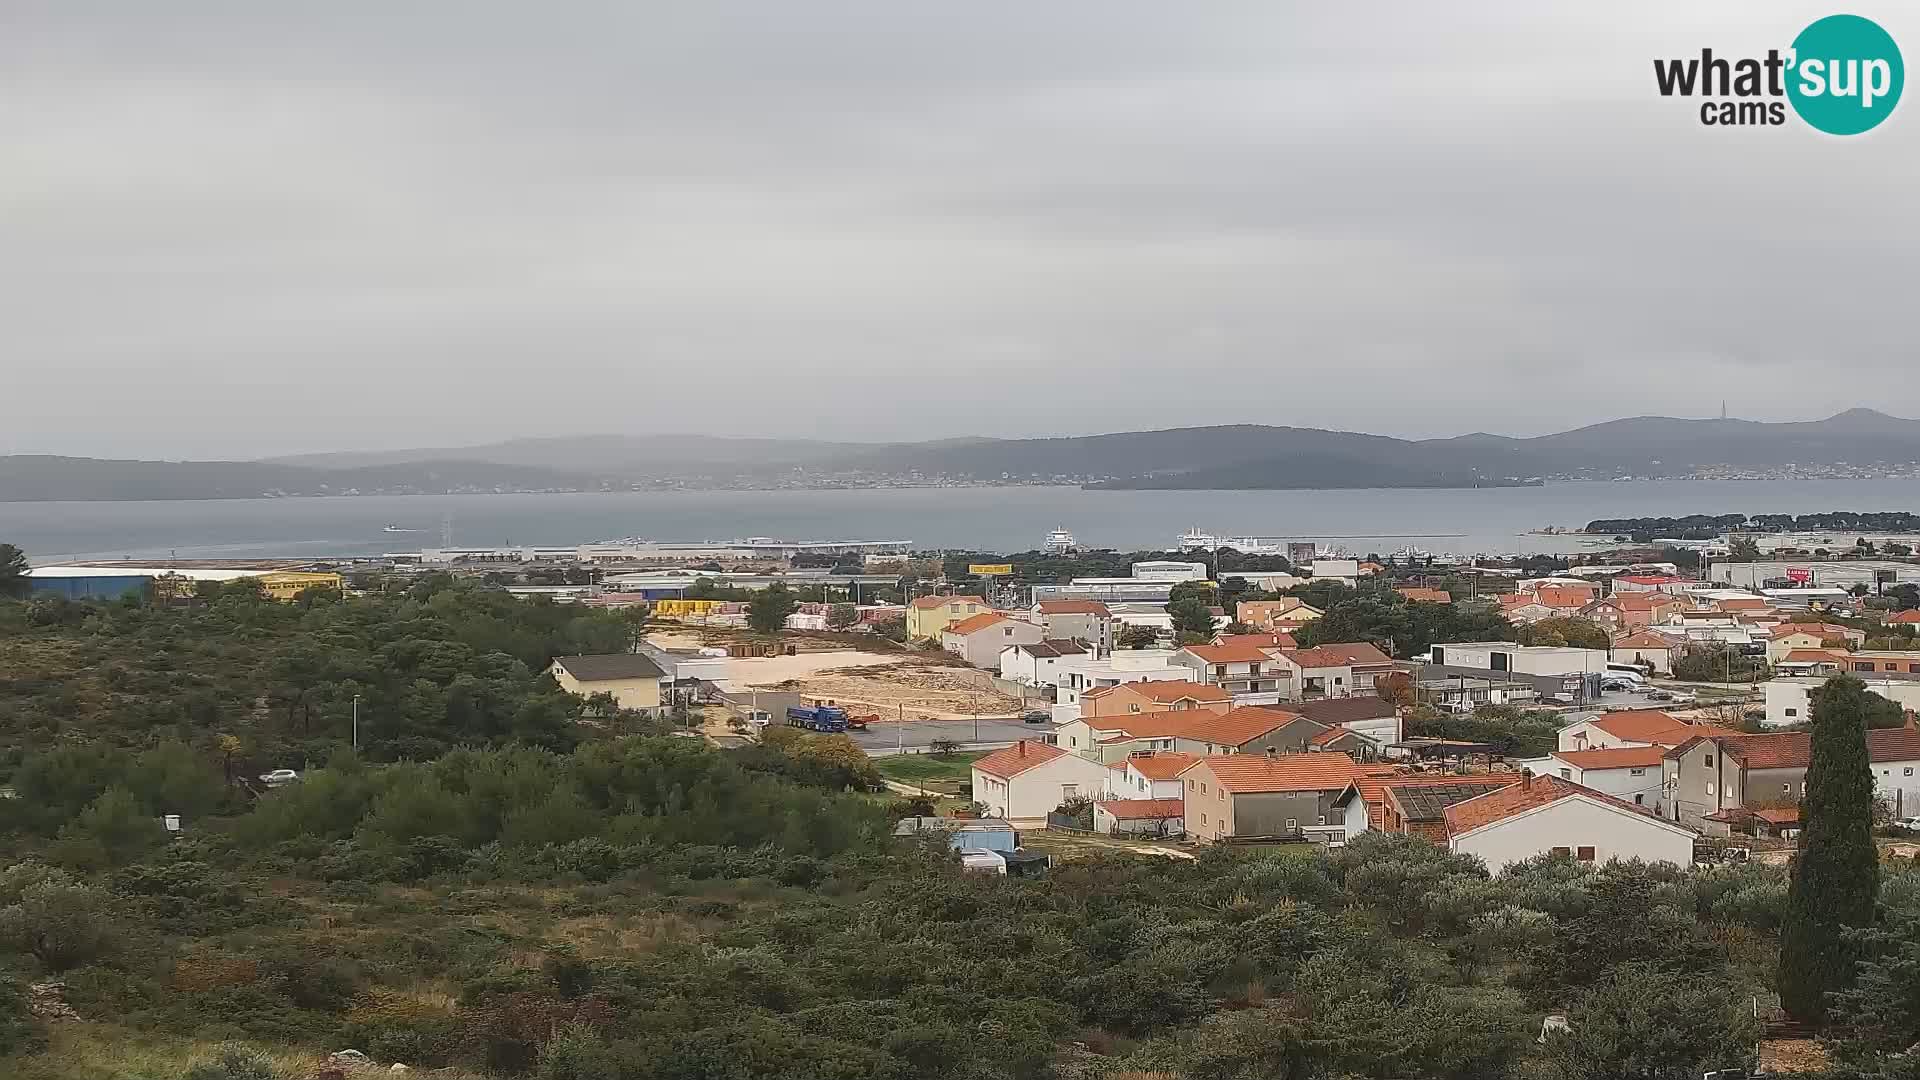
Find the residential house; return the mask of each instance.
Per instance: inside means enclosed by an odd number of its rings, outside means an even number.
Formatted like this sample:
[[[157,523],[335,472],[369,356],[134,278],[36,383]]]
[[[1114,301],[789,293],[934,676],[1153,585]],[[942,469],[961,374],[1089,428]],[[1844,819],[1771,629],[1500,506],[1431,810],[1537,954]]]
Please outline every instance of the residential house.
[[[1563,854],[1587,863],[1634,860],[1692,866],[1696,831],[1646,812],[1625,801],[1559,777],[1523,774],[1520,782],[1446,806],[1443,813],[1448,848],[1455,853],[1475,855],[1496,875],[1513,864],[1545,854]]]
[[[1037,644],[1045,638],[1045,630],[1034,624],[1009,618],[996,612],[984,612],[948,626],[941,634],[942,647],[946,652],[958,656],[974,667],[998,669],[1002,650],[1010,646]]]
[[[1430,651],[1433,665],[1548,676],[1599,673],[1605,671],[1609,655],[1608,650],[1561,646],[1521,646],[1510,642],[1493,641],[1437,644]]]
[[[1842,651],[1803,648],[1791,650],[1774,662],[1777,672],[1784,675],[1811,675],[1828,676],[1848,670],[1849,655]]]
[[[1151,681],[1185,681],[1191,673],[1188,668],[1172,663],[1174,650],[1120,650],[1098,659],[1088,656],[1062,659],[1057,666],[1055,678],[1057,710],[1060,706],[1073,706],[1070,718],[1079,714],[1079,697],[1088,691],[1127,683]]]
[[[1299,648],[1298,641],[1288,632],[1257,632],[1244,634],[1222,634],[1216,637],[1214,644],[1225,646],[1252,646],[1257,648],[1287,651]]]
[[[1188,668],[1193,681],[1221,687],[1239,699],[1262,694],[1268,703],[1288,700],[1299,696],[1296,667],[1277,650],[1254,645],[1191,645],[1174,654],[1174,662]]]
[[[1044,640],[1039,642],[1017,644],[1004,647],[999,656],[999,672],[1002,679],[1030,686],[1055,685],[1062,661],[1087,656],[1090,650],[1075,640]]]
[[[1283,624],[1289,628],[1296,627],[1321,616],[1323,612],[1296,597],[1282,597],[1274,600],[1242,601],[1235,605],[1235,619],[1240,623],[1263,630],[1271,631],[1280,629]]]
[[[1567,751],[1652,746],[1673,747],[1702,734],[1740,734],[1732,729],[1708,724],[1691,723],[1659,710],[1619,710],[1598,715],[1562,728],[1558,734],[1557,751]]]
[[[1782,727],[1803,723],[1811,719],[1812,694],[1826,682],[1826,675],[1782,674],[1762,684],[1765,708],[1763,723],[1769,727]],[[1869,690],[1909,711],[1920,710],[1920,676],[1903,673],[1859,674]]]
[[[1332,728],[1344,729],[1356,733],[1383,748],[1403,740],[1404,732],[1398,709],[1389,701],[1374,695],[1342,697],[1291,702],[1284,706],[1286,710]]]
[[[971,763],[973,799],[985,805],[992,816],[1020,820],[1040,819],[1067,800],[1099,795],[1106,780],[1105,766],[1039,741],[1023,740],[1013,746],[999,749]]]
[[[1105,799],[1140,799],[1181,798],[1184,788],[1178,774],[1197,761],[1200,755],[1166,750],[1132,752],[1121,760],[1110,762],[1102,794]]]
[[[1422,836],[1440,843],[1445,841],[1443,813],[1445,806],[1519,781],[1515,773],[1482,773],[1458,775],[1409,773],[1383,770],[1357,774],[1349,786],[1333,800],[1348,841],[1368,830]],[[1389,792],[1402,787],[1415,789],[1409,792]]]
[[[911,640],[940,640],[947,626],[992,610],[984,598],[976,595],[948,595],[916,598],[907,605],[906,622],[906,635]]]
[[[1573,615],[1597,598],[1598,592],[1597,587],[1590,583],[1575,584],[1541,584],[1532,591],[1536,603],[1554,611],[1556,615]]]
[[[1651,630],[1641,629],[1629,632],[1615,639],[1609,647],[1610,662],[1649,666],[1656,674],[1671,675],[1673,651],[1679,646],[1676,641]]]
[[[1755,810],[1796,806],[1805,792],[1805,774],[1811,759],[1811,733],[1796,731],[1702,737],[1668,750],[1663,777],[1668,791],[1663,812],[1684,823],[1696,824],[1719,812],[1736,809]],[[1888,802],[1899,816],[1911,816],[1920,810],[1920,732],[1910,719],[1905,727],[1868,730],[1866,734],[1869,764],[1875,782],[1875,796]]]
[[[1105,835],[1160,838],[1178,837],[1184,834],[1184,800],[1178,797],[1161,799],[1107,800],[1095,802],[1093,809],[1094,832]]]
[[[1099,601],[1080,599],[1042,600],[1032,606],[1031,621],[1042,626],[1049,640],[1077,640],[1089,646],[1095,655],[1103,655],[1113,649],[1113,621],[1110,609]]]
[[[1856,650],[1850,656],[1851,671],[1860,675],[1885,674],[1920,674],[1920,650]]]
[[[1288,755],[1233,755],[1203,758],[1180,774],[1186,784],[1186,829],[1190,836],[1209,842],[1268,837],[1305,836],[1320,842],[1340,841],[1345,830],[1331,803],[1353,781],[1357,766],[1343,753],[1312,753]]]
[[[1644,593],[1617,593],[1612,596],[1594,600],[1580,608],[1576,614],[1604,626],[1612,633],[1654,625],[1669,611],[1679,609],[1682,605],[1678,598],[1666,593],[1648,592]]]
[[[1540,602],[1530,593],[1501,594],[1496,598],[1503,616],[1510,622],[1516,625],[1524,625],[1560,616],[1561,612]]]
[[[1310,750],[1313,739],[1327,730],[1325,726],[1276,708],[1243,707],[1220,713],[1197,709],[1111,717],[1084,718],[1061,725],[1056,732],[1056,745],[1109,764],[1146,751],[1174,751],[1202,756],[1283,751],[1297,753]]]
[[[1547,757],[1523,762],[1524,767],[1541,776],[1556,776],[1619,798],[1638,807],[1650,809],[1660,806],[1667,748],[1659,744],[1601,749],[1557,751]]]
[[[1616,595],[1633,592],[1660,592],[1677,595],[1685,591],[1696,583],[1672,574],[1654,574],[1650,575],[1624,575],[1615,577],[1611,588]]]
[[[1822,649],[1832,647],[1850,649],[1864,643],[1865,632],[1837,624],[1788,622],[1775,627],[1768,633],[1767,656],[1770,662],[1777,663],[1789,653],[1797,650]]]
[[[584,698],[609,693],[620,708],[639,712],[650,716],[659,714],[662,709],[661,682],[665,673],[654,661],[638,653],[556,656],[548,669],[561,689]]]
[[[1325,696],[1334,697],[1375,693],[1375,681],[1379,676],[1398,670],[1393,660],[1369,642],[1323,643],[1309,650],[1298,650],[1288,656],[1301,671],[1304,696],[1310,696],[1316,671],[1332,672],[1336,669],[1345,669],[1347,693],[1337,693],[1338,684],[1329,684]]]
[[[1127,683],[1085,691],[1080,695],[1081,717],[1086,720],[1151,713],[1195,709],[1224,713],[1232,708],[1231,695],[1222,688],[1183,680],[1177,681],[1153,680]]]
[[[1911,609],[1895,613],[1886,617],[1884,623],[1891,626],[1920,625],[1920,609]]]
[[[1443,590],[1421,587],[1398,587],[1395,591],[1411,602],[1424,602],[1450,604],[1453,600],[1451,594]]]
[[[1870,766],[1875,776],[1876,795],[1888,802],[1895,818],[1920,816],[1920,730],[1916,730],[1913,718],[1909,713],[1907,726],[1894,729],[1876,729],[1868,733]]]

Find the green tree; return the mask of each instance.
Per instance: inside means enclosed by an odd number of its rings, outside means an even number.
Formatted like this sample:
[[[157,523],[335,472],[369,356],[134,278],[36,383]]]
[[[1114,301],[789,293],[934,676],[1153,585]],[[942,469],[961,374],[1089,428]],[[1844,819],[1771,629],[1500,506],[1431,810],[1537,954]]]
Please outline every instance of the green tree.
[[[1756,541],[1743,536],[1734,538],[1731,542],[1727,561],[1734,562],[1757,562],[1761,554]]]
[[[1173,629],[1177,641],[1188,643],[1210,640],[1214,633],[1213,616],[1207,604],[1199,599],[1190,597],[1169,604],[1166,609],[1172,617]]]
[[[1117,632],[1115,638],[1115,648],[1128,650],[1153,648],[1158,643],[1158,632],[1151,627],[1138,625],[1124,625]]]
[[[839,603],[829,607],[826,613],[826,625],[830,628],[836,630],[846,630],[859,622],[859,611],[855,605],[848,603]]]
[[[1610,636],[1605,628],[1593,620],[1575,616],[1567,616],[1544,619],[1517,629],[1517,642],[1522,645],[1565,646],[1588,649],[1608,649],[1611,643]]]
[[[1563,1080],[1612,1080],[1619,1077],[1697,1076],[1706,1071],[1748,1066],[1761,1029],[1740,989],[1690,973],[1678,974],[1631,963],[1612,972],[1568,1011],[1570,1031],[1549,1035],[1546,1056]]]
[[[1866,928],[1873,922],[1879,879],[1878,854],[1872,838],[1874,787],[1865,738],[1867,707],[1865,683],[1853,676],[1841,675],[1829,679],[1817,692],[1813,706],[1811,757],[1801,811],[1803,831],[1790,885],[1787,916],[1781,939],[1778,985],[1787,1013],[1805,1022],[1819,1023],[1825,1020],[1829,994],[1850,984],[1854,951],[1847,939],[1848,930]]]
[[[139,858],[165,842],[165,833],[159,820],[146,810],[127,788],[113,787],[103,793],[60,832],[56,851],[60,860],[70,865],[99,869],[123,865]]]
[[[0,934],[0,948],[31,954],[49,971],[61,971],[102,958],[111,952],[115,934],[107,893],[76,882],[64,872],[38,864],[18,864],[0,873]]]
[[[784,584],[777,583],[756,593],[749,602],[747,617],[749,626],[755,631],[765,634],[777,633],[785,627],[787,618],[797,609],[798,602]]]
[[[23,551],[12,544],[0,543],[0,597],[21,597],[26,595],[30,586],[30,580],[27,576],[29,564]]]

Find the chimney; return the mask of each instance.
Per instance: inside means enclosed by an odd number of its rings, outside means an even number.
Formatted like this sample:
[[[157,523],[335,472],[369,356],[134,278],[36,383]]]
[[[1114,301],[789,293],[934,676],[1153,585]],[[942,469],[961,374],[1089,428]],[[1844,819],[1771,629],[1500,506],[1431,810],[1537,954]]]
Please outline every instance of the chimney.
[[[1024,758],[1027,754],[1028,743],[1024,740],[1023,740],[1018,743],[1018,756]]]
[[[1276,748],[1270,745],[1264,750],[1265,756],[1269,759],[1274,759],[1277,755]]]
[[[1523,767],[1520,771],[1520,781],[1523,789],[1530,789],[1534,775],[1531,769]]]

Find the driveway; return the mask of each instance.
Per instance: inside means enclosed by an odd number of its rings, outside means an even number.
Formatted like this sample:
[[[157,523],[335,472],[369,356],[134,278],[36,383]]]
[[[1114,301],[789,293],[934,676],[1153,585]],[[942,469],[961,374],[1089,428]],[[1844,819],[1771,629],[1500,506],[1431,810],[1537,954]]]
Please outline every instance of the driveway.
[[[848,732],[852,739],[872,756],[884,756],[899,752],[924,752],[937,740],[951,740],[960,744],[961,750],[985,750],[1008,746],[1022,739],[1039,739],[1051,733],[1054,728],[1049,724],[1028,725],[1016,719],[982,718],[977,722],[970,720],[915,720],[903,724],[882,722],[863,732]]]

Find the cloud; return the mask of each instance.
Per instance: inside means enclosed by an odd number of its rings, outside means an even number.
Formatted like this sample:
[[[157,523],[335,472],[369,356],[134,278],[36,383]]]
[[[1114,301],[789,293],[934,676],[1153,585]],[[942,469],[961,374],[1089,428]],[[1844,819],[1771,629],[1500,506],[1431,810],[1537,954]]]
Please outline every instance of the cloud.
[[[1482,429],[1522,435],[1642,412],[1802,418],[1861,404],[1920,415],[1903,289],[1914,276],[1916,120],[1908,106],[1872,136],[1836,141],[1801,128],[1713,130],[1652,90],[1651,58],[1781,46],[1825,8],[1701,5],[1316,7],[1060,0],[1044,5],[818,0],[810,3],[343,4],[24,5],[0,29],[0,366],[26,410],[12,410],[0,449],[142,456],[247,456],[300,450],[454,444],[527,434],[678,430],[863,438],[1054,434],[1253,420],[1426,436]],[[1920,19],[1888,4],[1860,11],[1920,43]]]

